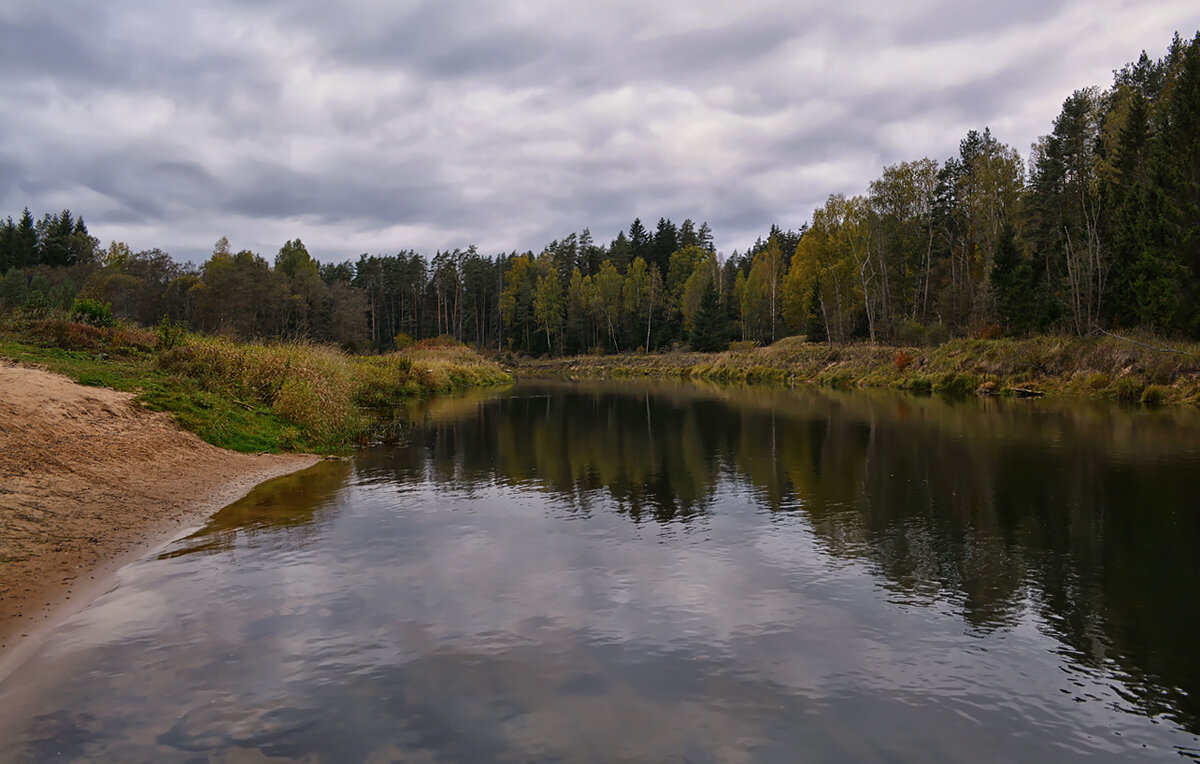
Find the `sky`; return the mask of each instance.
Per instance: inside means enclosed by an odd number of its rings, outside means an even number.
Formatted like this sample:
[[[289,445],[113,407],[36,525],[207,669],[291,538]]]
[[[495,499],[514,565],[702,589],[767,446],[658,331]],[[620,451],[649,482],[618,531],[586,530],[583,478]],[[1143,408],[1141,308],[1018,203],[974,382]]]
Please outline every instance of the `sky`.
[[[1111,85],[1112,72],[1145,51],[1158,59],[1177,30],[1188,39],[1200,28],[1200,4],[1193,0],[1028,0],[983,3],[954,0],[739,1],[549,0],[343,0],[194,0],[184,3],[5,0],[0,12],[0,216],[72,210],[101,242],[124,241],[136,250],[159,247],[181,260],[205,260],[218,237],[271,258],[285,241],[299,237],[320,261],[413,249],[426,254],[475,244],[483,254],[533,250],[586,227],[604,244],[638,217],[652,230],[658,219],[708,221],[723,254],[745,249],[773,225],[798,229],[831,193],[862,194],[886,165],[928,156],[944,162],[969,130],[985,128],[1026,157],[1032,141],[1049,131],[1064,99],[1078,87]]]

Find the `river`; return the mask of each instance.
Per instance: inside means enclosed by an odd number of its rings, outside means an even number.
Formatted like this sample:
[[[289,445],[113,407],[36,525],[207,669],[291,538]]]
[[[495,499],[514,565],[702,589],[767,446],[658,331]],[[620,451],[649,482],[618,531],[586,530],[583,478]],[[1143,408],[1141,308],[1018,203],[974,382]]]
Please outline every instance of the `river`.
[[[504,392],[435,401],[409,409],[399,444],[374,447],[265,484],[168,547],[120,571],[116,587],[62,625],[0,687],[0,760],[173,761],[669,761],[692,762],[1158,761],[1200,758],[1200,418],[1195,411],[1160,412],[1040,401],[964,401],[814,390],[737,389],[660,383],[522,383]]]

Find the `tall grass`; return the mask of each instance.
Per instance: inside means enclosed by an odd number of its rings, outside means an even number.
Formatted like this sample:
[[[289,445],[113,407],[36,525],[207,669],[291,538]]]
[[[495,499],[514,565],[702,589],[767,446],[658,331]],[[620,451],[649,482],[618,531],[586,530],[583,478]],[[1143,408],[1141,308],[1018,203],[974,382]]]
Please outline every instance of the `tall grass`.
[[[301,438],[330,450],[353,439],[364,430],[370,415],[363,409],[384,406],[415,396],[511,382],[511,376],[464,346],[432,350],[417,348],[381,356],[351,356],[330,347],[302,342],[271,344],[239,343],[215,337],[194,337],[186,344],[159,353],[160,368],[196,381],[203,389],[225,394],[244,407],[265,406],[295,429],[282,434],[286,447],[299,447]]]
[[[162,341],[172,326],[160,326],[158,332],[124,325],[97,327],[60,317],[32,321],[0,315],[0,356],[49,368],[81,382],[134,392],[143,406],[170,413],[180,425],[215,445],[242,451],[296,450],[339,453],[363,437],[375,410],[413,397],[510,383],[513,379],[497,365],[464,346],[454,342],[418,343],[402,352],[376,356],[349,355],[331,347],[302,342],[264,344],[246,343],[170,330],[170,342]]]

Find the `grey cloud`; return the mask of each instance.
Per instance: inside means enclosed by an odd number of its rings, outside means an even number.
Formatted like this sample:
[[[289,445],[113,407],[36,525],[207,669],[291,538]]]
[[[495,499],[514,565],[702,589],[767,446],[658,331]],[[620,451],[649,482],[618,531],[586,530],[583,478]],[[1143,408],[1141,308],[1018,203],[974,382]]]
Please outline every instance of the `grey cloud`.
[[[218,202],[219,209],[230,214],[269,218],[310,216],[315,220],[334,226],[339,220],[354,219],[380,227],[400,224],[435,223],[441,226],[451,225],[466,213],[455,189],[449,184],[430,178],[429,165],[419,161],[407,169],[394,167],[384,176],[372,176],[359,172],[329,174],[297,171],[269,164],[243,168],[236,177],[228,182],[228,192]]]
[[[1083,0],[1019,1],[1001,7],[941,1],[911,11],[890,4],[881,14],[850,0],[834,8],[776,6],[756,12],[716,5],[708,27],[684,26],[674,7],[582,3],[562,12],[530,2],[519,13],[507,5],[425,0],[401,6],[272,0],[208,2],[133,10],[121,4],[25,4],[0,11],[0,66],[24,87],[0,93],[0,111],[14,116],[0,124],[0,216],[27,205],[38,215],[76,188],[87,188],[110,203],[100,214],[72,203],[101,238],[158,234],[131,246],[191,251],[172,240],[182,230],[204,242],[225,233],[242,246],[272,252],[284,221],[296,221],[293,235],[341,243],[328,257],[350,256],[377,246],[377,232],[401,226],[418,238],[385,246],[429,250],[476,242],[484,252],[532,249],[586,226],[604,243],[639,215],[649,226],[661,216],[710,221],[722,250],[743,249],[774,222],[794,228],[831,192],[865,192],[872,175],[850,180],[857,188],[811,188],[814,167],[831,176],[927,155],[943,161],[958,148],[943,135],[907,138],[905,131],[934,115],[951,131],[979,128],[1020,112],[1031,100],[1062,102],[1045,82],[1073,80],[1070,28],[1055,48],[1015,52],[1024,28],[1062,24]],[[969,83],[949,85],[916,69],[906,84],[873,82],[880,56],[919,54],[925,45],[959,41],[989,47],[995,66]],[[1110,68],[1166,46],[1169,30],[1159,39],[1133,39],[1112,53]],[[1053,112],[998,138],[1024,151],[1034,135],[1049,130]],[[1103,0],[1115,24],[1138,13],[1126,0]],[[1200,25],[1200,10],[1192,9],[1173,22],[1183,30]],[[963,66],[971,61],[938,60],[937,67]],[[826,115],[805,106],[829,103]]]
[[[341,30],[343,37],[327,51],[333,58],[370,66],[408,68],[437,79],[450,79],[473,75],[486,75],[496,79],[537,59],[543,47],[543,38],[520,28],[501,24],[480,29],[479,17],[487,14],[486,6],[474,8],[451,2],[423,2],[411,11],[389,22],[356,34],[347,34],[348,30]]]
[[[1009,0],[1003,3],[950,3],[942,4],[900,24],[896,30],[895,38],[907,44],[918,45],[977,35],[993,36],[1012,27],[1044,23],[1050,20],[1069,4],[1063,0]]]
[[[17,76],[30,77],[85,77],[92,79],[111,73],[112,65],[94,54],[85,37],[51,23],[44,16],[13,22],[0,21],[0,69],[10,78]]]
[[[219,182],[200,165],[194,162],[167,160],[151,160],[139,166],[130,155],[130,162],[124,166],[96,160],[86,162],[76,173],[82,184],[112,200],[117,210],[111,215],[122,222],[153,225],[189,209],[204,209],[219,191]]]

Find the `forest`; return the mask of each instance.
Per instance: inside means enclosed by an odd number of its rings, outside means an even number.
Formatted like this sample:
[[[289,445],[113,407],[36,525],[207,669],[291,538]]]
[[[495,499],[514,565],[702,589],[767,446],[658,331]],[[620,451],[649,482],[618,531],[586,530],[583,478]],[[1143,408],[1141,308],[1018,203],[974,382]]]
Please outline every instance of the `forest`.
[[[1161,59],[1146,54],[1116,71],[1109,88],[1086,87],[1068,95],[1047,133],[1024,156],[987,130],[969,132],[945,161],[923,158],[887,166],[860,196],[831,195],[799,231],[772,227],[742,253],[718,254],[709,224],[660,218],[652,229],[639,218],[605,245],[586,228],[533,250],[488,256],[473,247],[424,255],[411,250],[336,263],[318,263],[299,238],[284,243],[272,260],[218,239],[210,258],[198,266],[179,262],[160,249],[137,251],[118,241],[104,247],[69,209],[35,218],[29,210],[0,222],[0,308],[34,318],[78,308],[80,301],[104,304],[116,318],[151,326],[165,317],[195,330],[245,339],[304,338],[357,350],[388,350],[424,337],[449,336],[472,345],[536,355],[663,350],[685,345],[698,350],[724,350],[732,340],[766,344],[792,334],[837,344],[860,340],[906,345],[937,344],[951,337],[1025,336],[1037,333],[1089,335],[1137,328],[1161,335],[1200,338],[1200,32],[1189,41],[1176,35]]]

